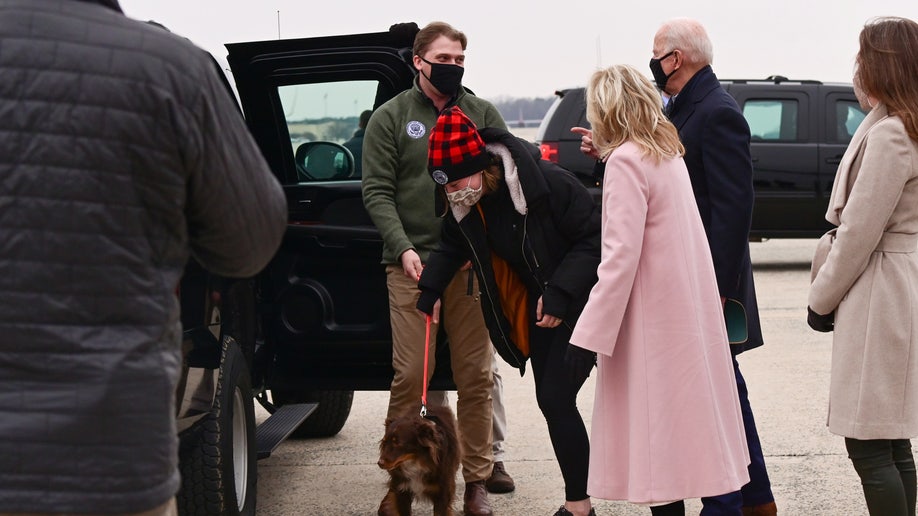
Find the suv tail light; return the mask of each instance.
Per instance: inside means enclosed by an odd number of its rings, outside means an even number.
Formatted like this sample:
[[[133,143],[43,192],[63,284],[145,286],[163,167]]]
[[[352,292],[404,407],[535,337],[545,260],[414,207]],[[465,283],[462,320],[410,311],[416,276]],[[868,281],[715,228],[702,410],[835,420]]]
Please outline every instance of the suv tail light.
[[[542,159],[556,163],[559,161],[558,154],[558,142],[544,142],[540,144],[540,150]]]

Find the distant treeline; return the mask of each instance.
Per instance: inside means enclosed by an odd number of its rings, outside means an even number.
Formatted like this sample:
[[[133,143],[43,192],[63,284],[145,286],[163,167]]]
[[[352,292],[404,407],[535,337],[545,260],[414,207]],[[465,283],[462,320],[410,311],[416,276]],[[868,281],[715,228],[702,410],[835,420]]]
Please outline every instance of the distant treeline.
[[[509,126],[514,127],[519,127],[521,121],[527,126],[535,126],[544,116],[556,98],[557,97],[531,98],[520,98],[500,97],[496,99],[489,99],[491,103],[495,105]]]

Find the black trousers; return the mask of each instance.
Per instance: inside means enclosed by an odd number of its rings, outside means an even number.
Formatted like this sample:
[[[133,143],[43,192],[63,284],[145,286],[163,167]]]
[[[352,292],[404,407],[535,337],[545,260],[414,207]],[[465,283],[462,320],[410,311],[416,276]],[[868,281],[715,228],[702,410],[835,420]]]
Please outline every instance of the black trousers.
[[[660,506],[650,507],[652,516],[685,516],[685,508],[684,501],[680,500],[672,503]]]
[[[734,354],[732,358],[747,445],[751,461],[748,467],[750,481],[738,491],[710,497],[701,498],[703,506],[700,516],[715,516],[740,515],[743,507],[755,506],[773,502],[774,498],[766,468],[762,449],[748,395],[748,389],[738,364],[737,358]]]
[[[565,323],[555,328],[547,329],[530,326],[530,357],[538,405],[547,423],[551,443],[563,477],[567,502],[587,499],[587,480],[589,464],[589,439],[583,420],[576,403],[577,395],[584,382],[572,383],[564,367],[564,357],[572,331]]]
[[[856,471],[860,477],[868,510],[871,516],[916,516],[916,468],[909,439],[887,440],[859,440],[845,437],[847,451]]]

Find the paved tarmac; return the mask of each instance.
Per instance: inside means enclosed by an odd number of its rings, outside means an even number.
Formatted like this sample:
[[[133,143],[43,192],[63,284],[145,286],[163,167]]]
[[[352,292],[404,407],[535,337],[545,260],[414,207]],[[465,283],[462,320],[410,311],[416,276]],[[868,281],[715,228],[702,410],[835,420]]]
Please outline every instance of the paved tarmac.
[[[867,514],[857,476],[847,459],[842,438],[830,434],[825,425],[827,405],[831,335],[812,332],[804,322],[810,262],[816,240],[774,240],[751,244],[765,346],[739,356],[740,366],[746,378],[780,515],[797,516],[842,516]],[[357,392],[349,420],[338,435],[328,439],[294,440],[283,443],[270,458],[258,462],[258,516],[331,515],[373,515],[385,491],[386,474],[375,465],[389,395],[385,392]],[[535,404],[531,374],[521,377],[508,367],[504,380],[509,425],[507,469],[518,484],[515,493],[490,496],[496,515],[552,515],[563,502],[563,484],[550,445],[544,420]],[[597,515],[649,515],[648,509],[617,501],[594,500]],[[595,373],[580,392],[579,406],[590,428]],[[686,501],[686,514],[698,514],[702,505],[697,499]],[[415,503],[416,514],[431,514],[430,505]],[[456,507],[461,510],[461,483]]]

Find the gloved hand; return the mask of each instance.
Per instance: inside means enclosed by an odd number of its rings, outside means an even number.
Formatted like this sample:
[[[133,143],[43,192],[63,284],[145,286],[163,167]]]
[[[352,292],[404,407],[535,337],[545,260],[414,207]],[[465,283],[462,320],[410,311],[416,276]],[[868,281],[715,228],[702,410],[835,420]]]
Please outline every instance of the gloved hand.
[[[816,331],[823,332],[830,332],[834,330],[834,311],[826,315],[822,315],[815,312],[808,306],[807,309],[808,314],[807,317],[807,322],[810,327]]]
[[[564,366],[569,378],[573,385],[580,385],[588,378],[592,369],[596,364],[596,353],[574,345],[569,343],[564,356]]]
[[[420,29],[416,22],[404,22],[402,23],[397,23],[390,26],[389,31],[392,36],[398,41],[405,40],[412,41]]]

